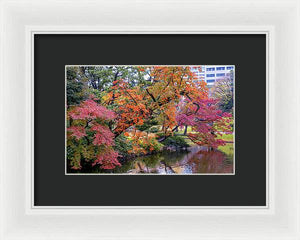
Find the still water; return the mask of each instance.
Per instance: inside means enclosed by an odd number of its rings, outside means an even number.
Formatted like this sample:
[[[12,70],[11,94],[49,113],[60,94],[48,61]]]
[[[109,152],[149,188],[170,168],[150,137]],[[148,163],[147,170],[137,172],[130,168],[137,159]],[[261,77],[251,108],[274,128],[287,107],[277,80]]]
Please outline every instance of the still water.
[[[133,160],[129,161],[119,168],[116,172],[120,173],[137,174],[141,173],[160,174],[182,174],[205,173],[233,173],[233,157],[225,154],[217,150],[215,151],[207,151],[204,147],[194,146],[185,151],[173,151],[175,152],[164,151],[164,152],[146,156],[138,157]]]

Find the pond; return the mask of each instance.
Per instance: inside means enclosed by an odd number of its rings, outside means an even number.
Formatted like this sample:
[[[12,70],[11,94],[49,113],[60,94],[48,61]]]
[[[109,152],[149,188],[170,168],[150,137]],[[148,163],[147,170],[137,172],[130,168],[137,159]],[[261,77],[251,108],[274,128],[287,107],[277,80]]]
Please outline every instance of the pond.
[[[204,147],[197,146],[193,146],[184,151],[168,151],[166,150],[160,153],[144,156],[138,157],[123,164],[122,167],[115,169],[114,173],[120,173],[137,174],[141,173],[152,174],[182,174],[205,173],[233,173],[233,156],[227,155],[219,150],[209,151]]]

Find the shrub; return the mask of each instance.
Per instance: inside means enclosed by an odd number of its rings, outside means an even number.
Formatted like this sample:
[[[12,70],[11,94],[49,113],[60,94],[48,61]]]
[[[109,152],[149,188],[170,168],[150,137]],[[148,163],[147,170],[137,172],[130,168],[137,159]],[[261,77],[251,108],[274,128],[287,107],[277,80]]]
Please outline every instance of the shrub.
[[[128,141],[126,137],[122,134],[115,139],[115,144],[114,149],[120,153],[125,158],[129,156],[128,152],[132,150],[132,145],[130,141]]]
[[[152,138],[147,141],[142,142],[140,145],[140,146],[148,152],[157,152],[161,150],[163,146],[163,144],[159,143],[156,138]]]
[[[152,119],[144,121],[144,123],[140,126],[136,126],[137,129],[141,131],[145,131],[148,130],[154,126],[158,124],[158,122],[156,120]],[[151,129],[150,132],[152,132]]]
[[[162,142],[165,146],[172,146],[181,148],[188,147],[190,146],[186,141],[184,137],[182,136],[171,136],[169,137]]]
[[[156,134],[144,132],[145,131],[133,130],[135,131],[123,133],[127,137],[127,141],[131,143],[132,147],[132,150],[129,150],[128,153],[135,154],[145,154],[153,152],[156,152],[161,150],[163,146],[162,144],[158,142]]]

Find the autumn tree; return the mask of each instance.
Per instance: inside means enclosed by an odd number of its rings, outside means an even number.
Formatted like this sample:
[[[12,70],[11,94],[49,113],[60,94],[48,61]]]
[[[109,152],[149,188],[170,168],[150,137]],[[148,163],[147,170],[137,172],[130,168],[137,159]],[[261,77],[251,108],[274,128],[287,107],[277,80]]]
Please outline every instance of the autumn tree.
[[[128,82],[127,82],[122,79],[113,82],[113,86],[109,92],[103,98],[103,102],[117,113],[116,123],[113,131],[117,137],[125,131],[132,126],[138,126],[143,125],[144,119],[148,119],[148,114],[149,112],[146,106],[146,102],[144,100],[143,96],[143,92],[140,87],[130,87]]]
[[[188,133],[188,137],[196,144],[212,148],[216,148],[221,145],[225,145],[226,142],[220,138],[224,134],[231,133],[232,129],[231,124],[231,114],[227,113],[222,113],[222,111],[218,109],[218,104],[217,100],[208,98],[206,99],[199,98],[193,99],[188,98],[180,103],[176,117],[177,122],[179,126],[185,126],[187,125],[192,127],[192,133]]]
[[[67,68],[70,71],[75,71],[78,76],[81,76],[82,79],[85,79],[86,84],[92,89],[97,90],[101,92],[107,90],[113,86],[113,82],[120,79],[124,79],[131,87],[136,85],[144,81],[143,73],[139,71],[137,67],[133,66],[119,66],[83,66],[75,67],[71,66]]]
[[[233,79],[231,78],[220,78],[222,79],[217,79],[214,85],[211,90],[212,96],[213,98],[218,99],[220,109],[224,112],[232,112],[233,106],[233,83]]]
[[[147,92],[153,100],[154,108],[158,114],[157,118],[159,119],[166,137],[160,139],[162,140],[171,135],[178,127],[175,116],[176,114],[176,106],[182,98],[188,98],[192,99],[197,97],[200,98],[204,98],[204,99],[208,97],[208,90],[204,81],[202,81],[195,83],[195,77],[193,72],[191,72],[190,67],[174,66],[176,67],[152,67],[151,72],[152,81],[156,84],[154,84],[147,89]]]
[[[108,126],[108,123],[116,118],[116,114],[112,111],[98,104],[93,99],[89,99],[84,101],[78,106],[70,108],[67,114],[68,122],[67,134],[68,158],[71,168],[76,170],[81,169],[83,164],[88,164],[92,166],[99,165],[103,169],[111,169],[121,165],[117,159],[119,155],[113,148],[114,142],[114,135]]]
[[[170,135],[178,127],[176,121],[175,115],[176,111],[176,106],[182,97],[185,96],[191,98],[199,97],[202,98],[207,98],[208,92],[205,82],[200,82],[197,86],[194,82],[195,78],[189,67],[176,66],[172,67],[158,66],[151,66],[147,67],[139,67],[138,70],[144,74],[144,80],[135,86],[130,85],[130,83],[124,79],[117,80],[113,82],[114,85],[103,98],[105,105],[111,107],[118,115],[117,121],[118,123],[114,131],[117,135],[120,134],[131,126],[138,126],[143,125],[145,121],[155,119],[158,124],[162,126],[162,130],[166,136]]]

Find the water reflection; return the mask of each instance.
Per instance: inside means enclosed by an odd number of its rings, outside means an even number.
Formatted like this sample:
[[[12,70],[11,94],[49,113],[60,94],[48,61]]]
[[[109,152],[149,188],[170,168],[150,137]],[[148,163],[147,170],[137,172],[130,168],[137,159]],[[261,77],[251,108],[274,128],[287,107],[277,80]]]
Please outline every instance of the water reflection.
[[[232,156],[228,156],[220,151],[207,151],[204,147],[195,146],[188,149],[188,151],[180,151],[170,152],[166,151],[164,152],[146,156],[138,157],[133,160],[126,163],[118,169],[115,170],[120,173],[127,173],[131,174],[144,173],[171,174],[181,174],[204,173],[233,173],[233,161]]]

